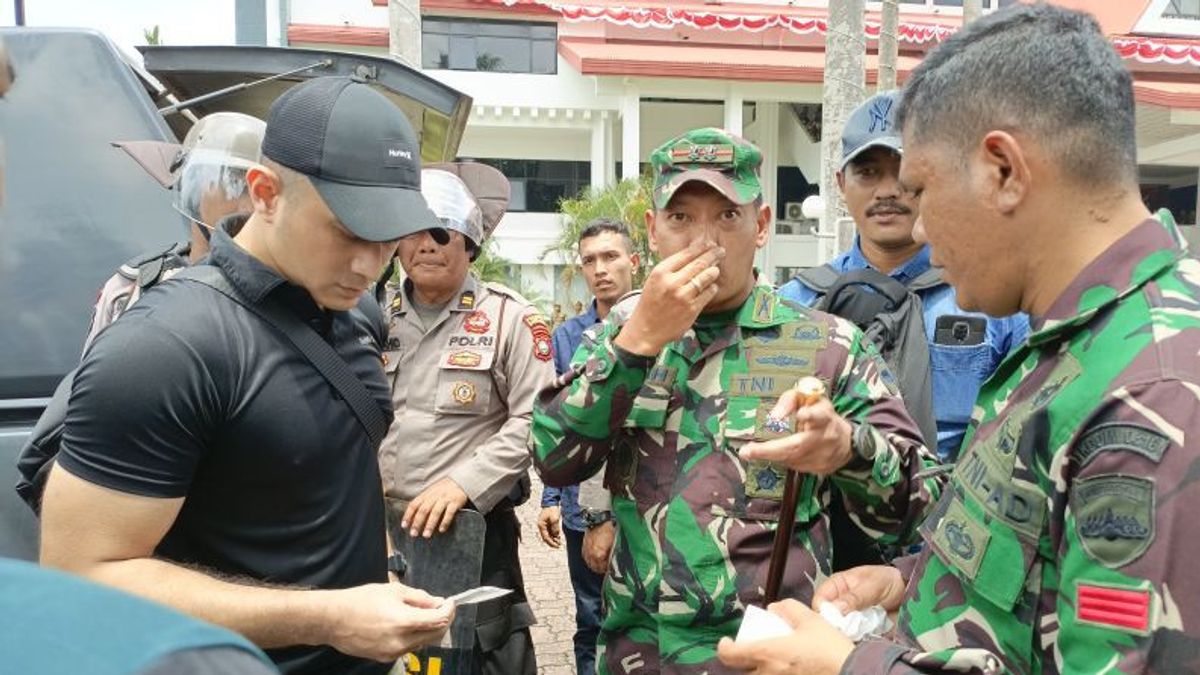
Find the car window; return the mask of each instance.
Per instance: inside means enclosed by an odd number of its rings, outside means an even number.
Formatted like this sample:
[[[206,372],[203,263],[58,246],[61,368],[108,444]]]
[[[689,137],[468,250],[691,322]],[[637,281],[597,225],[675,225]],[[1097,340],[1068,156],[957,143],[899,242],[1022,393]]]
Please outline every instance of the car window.
[[[122,140],[174,140],[143,89],[106,39],[97,34],[63,31],[22,29],[2,32],[18,79],[0,106],[0,128],[6,152],[5,201],[0,220],[0,399],[49,397],[60,377],[77,364],[94,302],[101,285],[121,263],[142,252],[164,247],[185,236],[180,217],[170,208],[170,195],[111,142]]]

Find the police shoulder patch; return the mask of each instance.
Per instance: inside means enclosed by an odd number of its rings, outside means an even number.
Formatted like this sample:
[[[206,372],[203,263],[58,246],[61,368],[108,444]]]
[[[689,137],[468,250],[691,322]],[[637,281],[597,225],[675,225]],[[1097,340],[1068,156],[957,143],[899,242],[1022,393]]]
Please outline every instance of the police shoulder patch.
[[[533,354],[538,360],[549,361],[552,357],[550,325],[540,313],[530,313],[523,318],[523,322],[530,331],[533,341]]]
[[[1079,539],[1084,552],[1095,561],[1109,568],[1120,568],[1140,558],[1153,542],[1155,531],[1155,492],[1153,479],[1119,474],[1105,474],[1077,480],[1071,487],[1070,505]]]

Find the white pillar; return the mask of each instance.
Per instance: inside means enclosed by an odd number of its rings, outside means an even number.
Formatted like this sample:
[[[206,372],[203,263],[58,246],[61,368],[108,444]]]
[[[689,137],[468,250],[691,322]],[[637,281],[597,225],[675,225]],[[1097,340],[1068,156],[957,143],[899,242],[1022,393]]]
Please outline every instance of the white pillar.
[[[637,179],[639,175],[640,147],[640,97],[636,89],[630,88],[626,93],[622,101],[622,167],[621,176],[622,180]]]
[[[756,265],[769,282],[774,285],[774,270],[776,266],[786,265],[787,261],[774,260],[771,245],[775,235],[775,224],[779,214],[775,213],[778,191],[777,183],[780,147],[780,133],[779,104],[775,102],[766,102],[760,101],[755,104],[756,145],[763,151],[760,182],[763,189],[763,202],[772,208],[772,217],[767,242],[756,257]]]
[[[590,184],[592,188],[598,190],[604,188],[607,184],[607,177],[608,171],[606,170],[607,140],[605,130],[607,119],[600,112],[596,112],[592,118],[590,145],[591,154],[590,159]]]
[[[608,111],[602,111],[601,115],[605,122],[603,127],[604,133],[605,154],[604,179],[605,185],[614,185],[617,181],[615,135],[615,112],[611,117]]]
[[[726,99],[724,105],[724,129],[733,134],[740,136],[743,134],[743,119],[744,97],[739,93],[731,89],[729,96]]]

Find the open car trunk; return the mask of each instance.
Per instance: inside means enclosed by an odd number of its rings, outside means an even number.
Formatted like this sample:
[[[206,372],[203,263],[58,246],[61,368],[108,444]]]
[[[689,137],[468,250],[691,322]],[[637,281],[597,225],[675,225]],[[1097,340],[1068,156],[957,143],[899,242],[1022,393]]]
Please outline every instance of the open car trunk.
[[[405,112],[419,136],[423,163],[454,161],[472,103],[469,97],[417,71],[388,58],[320,50],[243,46],[141,46],[145,68],[180,102],[230,87],[293,71],[300,71],[286,77],[241,89],[213,99],[201,101],[188,108],[198,117],[217,111],[241,112],[265,119],[270,104],[288,88],[309,78],[332,75],[361,77]],[[181,114],[168,114],[167,119],[181,139],[192,121]]]

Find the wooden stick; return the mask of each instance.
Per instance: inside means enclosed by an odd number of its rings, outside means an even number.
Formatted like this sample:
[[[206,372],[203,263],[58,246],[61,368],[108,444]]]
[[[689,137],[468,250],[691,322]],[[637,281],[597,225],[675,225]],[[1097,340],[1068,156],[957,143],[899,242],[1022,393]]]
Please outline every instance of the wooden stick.
[[[782,498],[781,511],[769,561],[767,584],[765,590],[765,604],[776,602],[779,598],[779,594],[795,524],[795,517],[798,504],[799,477],[796,471],[789,469],[786,473],[785,484]],[[806,377],[800,380],[795,387],[801,398],[800,407],[810,406],[825,396],[825,385],[816,378]]]

